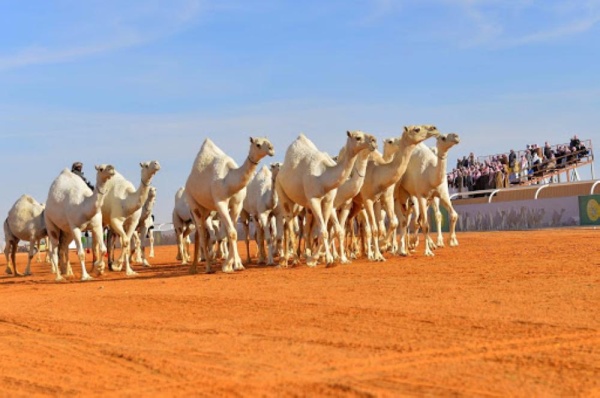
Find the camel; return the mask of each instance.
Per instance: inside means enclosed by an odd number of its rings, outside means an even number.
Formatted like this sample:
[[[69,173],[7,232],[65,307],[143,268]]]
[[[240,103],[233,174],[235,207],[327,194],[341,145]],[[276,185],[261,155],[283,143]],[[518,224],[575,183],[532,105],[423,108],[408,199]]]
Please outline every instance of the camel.
[[[137,190],[132,183],[125,179],[120,173],[116,172],[113,178],[108,181],[106,187],[106,198],[103,203],[102,208],[102,218],[103,226],[111,228],[111,232],[119,236],[121,245],[121,255],[119,260],[116,265],[111,263],[113,246],[112,239],[109,239],[108,245],[109,253],[109,265],[112,269],[117,271],[121,270],[124,262],[126,267],[126,275],[131,276],[136,274],[131,267],[129,259],[131,238],[135,229],[138,225],[142,211],[142,207],[146,201],[150,190],[150,184],[154,175],[160,170],[160,164],[156,161],[140,162],[141,172],[141,178],[140,185]]]
[[[298,214],[300,205],[310,211],[315,221],[315,233],[318,238],[318,246],[316,250],[312,250],[312,256],[307,261],[307,265],[311,267],[316,266],[321,250],[325,251],[326,264],[330,266],[333,262],[328,240],[327,224],[333,211],[333,203],[338,187],[347,180],[354,166],[357,157],[361,151],[374,151],[377,146],[376,138],[361,131],[347,131],[346,146],[341,150],[337,164],[328,155],[318,150],[316,146],[302,133],[287,149],[284,162],[280,170],[276,183],[276,188],[287,225],[286,231],[277,231],[278,243],[283,241],[284,255],[280,259],[280,265],[287,267],[289,254],[286,236],[291,237],[293,224],[291,220]]]
[[[269,167],[263,166],[250,182],[247,187],[247,194],[244,200],[241,216],[245,230],[247,259],[247,263],[250,264],[250,255],[249,242],[250,238],[249,227],[249,221],[251,216],[255,222],[256,238],[258,248],[259,258],[258,263],[265,263],[268,265],[274,265],[273,254],[273,244],[271,223],[272,213],[273,209],[277,206],[278,198],[275,189],[275,181],[282,163],[274,163]],[[265,252],[265,241],[267,245],[267,249]]]
[[[185,195],[185,188],[180,186],[175,195],[175,203],[172,215],[172,220],[176,237],[177,245],[177,260],[181,261],[182,265],[188,264],[190,259],[189,254],[189,246],[190,242],[189,237],[190,233],[194,231],[195,227]]]
[[[455,227],[458,217],[451,204],[449,198],[447,185],[446,170],[448,151],[460,142],[460,137],[456,134],[451,133],[446,135],[441,134],[436,137],[436,151],[433,151],[424,144],[418,145],[413,152],[408,165],[407,171],[396,186],[394,196],[398,204],[405,203],[409,196],[416,198],[417,205],[414,210],[418,215],[418,222],[425,238],[425,256],[434,256],[432,249],[435,245],[429,236],[429,228],[427,212],[427,201],[434,196],[438,196],[449,212],[451,221],[451,246],[457,245]],[[403,256],[407,256],[406,243],[406,229],[402,229],[398,251]],[[415,234],[418,228],[414,228]],[[443,244],[443,237],[440,243]]]
[[[354,198],[354,202],[357,208],[363,208],[366,213],[366,222],[365,227],[368,255],[369,260],[381,261],[385,261],[379,247],[379,234],[377,221],[374,210],[374,203],[385,193],[386,189],[399,181],[405,173],[412,153],[418,144],[429,138],[440,134],[435,126],[431,125],[413,125],[409,126],[405,126],[402,135],[395,143],[397,149],[393,154],[392,159],[388,162],[370,161],[367,167],[365,181],[359,194]]]
[[[150,245],[149,258],[155,257],[153,248],[154,238],[151,230],[154,228],[152,212],[156,201],[156,188],[152,186],[149,191],[147,199],[142,208],[142,210],[138,224],[134,231],[132,237],[135,241],[135,244],[132,244],[133,251],[131,252],[135,253],[135,261],[141,263],[146,267],[150,267],[145,255],[145,246],[146,248],[145,240],[147,239]]]
[[[45,224],[44,215],[45,205],[38,202],[29,195],[22,195],[12,206],[4,223],[5,247],[5,255],[7,262],[6,273],[16,276],[24,276],[17,272],[16,257],[17,246],[20,240],[29,241],[29,252],[27,264],[24,275],[31,275],[31,261],[38,249],[37,242],[48,235]]]
[[[52,251],[51,259],[53,266],[56,270],[56,281],[63,280],[59,263],[59,253],[63,264],[67,263],[66,276],[74,275],[70,265],[66,260],[68,245],[74,238],[77,248],[77,252],[82,270],[82,281],[92,279],[85,267],[85,252],[82,244],[81,235],[83,230],[91,229],[94,245],[94,253],[95,257],[94,268],[101,275],[104,270],[104,263],[102,259],[106,249],[103,241],[101,208],[106,196],[106,185],[115,173],[114,166],[103,164],[95,167],[97,172],[95,188],[93,192],[79,176],[67,169],[63,170],[50,186],[44,214],[44,218]]]
[[[265,138],[255,138],[251,137],[249,153],[242,166],[238,167],[234,160],[228,156],[209,139],[204,141],[193,163],[192,168],[185,185],[185,194],[196,228],[194,254],[189,272],[193,274],[197,272],[198,257],[201,239],[206,256],[206,273],[212,273],[211,267],[212,259],[209,255],[207,230],[205,226],[211,211],[216,211],[227,232],[229,251],[227,259],[222,268],[223,272],[229,273],[244,269],[237,248],[237,234],[235,222],[238,220],[246,193],[246,187],[262,158],[274,155],[274,150],[270,141]]]
[[[357,157],[352,171],[349,178],[344,182],[337,189],[333,204],[334,210],[332,213],[333,231],[338,231],[338,239],[340,250],[339,258],[341,264],[346,264],[350,262],[346,253],[346,226],[352,206],[352,200],[360,191],[364,182],[367,166],[370,159],[374,156],[379,156],[376,149],[373,151],[361,151]],[[335,246],[332,246],[335,258]]]

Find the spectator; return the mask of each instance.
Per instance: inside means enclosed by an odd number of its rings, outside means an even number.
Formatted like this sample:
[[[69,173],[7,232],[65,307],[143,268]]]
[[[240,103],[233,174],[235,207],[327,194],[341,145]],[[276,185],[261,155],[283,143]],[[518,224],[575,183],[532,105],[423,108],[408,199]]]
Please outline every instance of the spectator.
[[[526,156],[525,154],[521,156],[520,163],[520,171],[521,169],[520,176],[520,182],[527,181],[530,166]]]
[[[536,152],[533,152],[531,169],[532,168],[534,176],[538,176],[540,174],[541,168],[541,160],[538,154],[538,151],[534,151]]]
[[[83,166],[83,162],[76,162],[72,164],[72,168],[71,171],[75,174],[79,176],[91,190],[94,190],[94,186],[86,179],[82,170]]]
[[[571,148],[576,147],[574,148],[579,148],[581,144],[581,143],[577,135],[574,135],[571,139],[569,146]]]
[[[517,156],[514,150],[515,149],[511,149],[508,156],[509,176],[510,179],[513,176],[516,171],[517,160]]]
[[[552,157],[553,153],[552,149],[549,143],[546,140],[545,145],[543,150],[543,154],[545,159],[549,159]]]

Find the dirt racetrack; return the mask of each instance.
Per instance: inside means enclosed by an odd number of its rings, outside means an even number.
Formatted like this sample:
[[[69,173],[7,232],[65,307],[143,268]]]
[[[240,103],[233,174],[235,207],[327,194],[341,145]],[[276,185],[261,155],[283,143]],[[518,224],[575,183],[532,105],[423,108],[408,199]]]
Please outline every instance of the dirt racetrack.
[[[460,247],[437,249],[435,258],[425,258],[420,250],[410,258],[389,258],[384,264],[364,261],[330,267],[280,269],[253,266],[234,274],[191,275],[174,261],[175,247],[158,247],[153,269],[134,266],[140,275],[131,279],[113,271],[90,282],[55,283],[47,264],[34,262],[33,276],[16,278],[4,274],[5,259],[0,260],[2,303],[0,310],[0,396],[315,396],[600,396],[600,229],[562,229],[524,232],[460,233]],[[18,255],[19,272],[25,269],[25,255]]]

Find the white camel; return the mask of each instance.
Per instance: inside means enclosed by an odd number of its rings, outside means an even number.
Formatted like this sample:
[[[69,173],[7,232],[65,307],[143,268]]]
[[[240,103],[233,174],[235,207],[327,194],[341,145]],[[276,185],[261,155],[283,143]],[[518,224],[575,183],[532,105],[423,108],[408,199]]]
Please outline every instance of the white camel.
[[[31,262],[38,248],[37,244],[39,240],[47,236],[47,231],[45,226],[44,213],[45,206],[37,201],[29,195],[22,195],[12,206],[4,223],[5,247],[5,255],[7,263],[6,273],[16,276],[23,276],[17,271],[16,258],[16,253],[18,244],[20,240],[29,242],[29,251],[27,265],[24,275],[31,275]]]
[[[425,256],[434,256],[432,249],[436,247],[429,236],[429,228],[427,210],[427,201],[437,195],[449,211],[451,223],[451,236],[450,245],[454,246],[458,244],[455,233],[455,227],[458,217],[451,205],[449,198],[447,185],[446,170],[448,151],[460,142],[460,137],[456,134],[451,133],[446,135],[440,134],[436,139],[436,148],[435,152],[422,143],[413,152],[409,162],[407,170],[400,182],[396,185],[394,196],[398,204],[406,203],[410,195],[416,199],[417,203],[415,209],[418,219],[418,223],[424,235],[425,241]],[[406,229],[401,229],[400,234],[399,254],[406,256],[408,253],[406,249]],[[443,246],[443,237],[440,242]]]
[[[145,256],[146,240],[147,240],[150,247],[149,254],[149,258],[154,258],[154,239],[152,231],[154,227],[153,218],[153,211],[156,200],[156,188],[151,186],[146,201],[143,206],[138,224],[132,236],[136,243],[132,245],[135,256],[135,261],[142,264],[146,267],[151,267]]]
[[[191,171],[185,186],[185,194],[196,228],[194,254],[189,273],[196,273],[201,239],[206,255],[206,273],[212,272],[211,265],[213,259],[209,255],[206,223],[212,211],[216,211],[227,232],[229,250],[228,257],[222,268],[223,272],[231,272],[244,269],[237,248],[237,233],[235,224],[238,220],[246,193],[246,187],[253,175],[260,160],[266,156],[274,156],[273,146],[267,138],[250,138],[249,154],[240,168],[235,161],[228,156],[209,139],[205,140],[193,163]]]
[[[175,194],[175,202],[172,214],[172,220],[176,237],[177,249],[177,260],[181,261],[182,265],[188,264],[190,257],[189,245],[190,245],[189,235],[196,229],[186,199],[184,187],[180,187]]]
[[[318,247],[310,252],[314,255],[306,261],[308,266],[315,267],[322,250],[325,250],[326,265],[333,263],[333,258],[330,251],[327,224],[333,211],[333,202],[336,194],[336,190],[343,182],[347,180],[354,166],[357,157],[362,150],[373,151],[377,146],[376,139],[372,136],[361,131],[348,131],[346,145],[340,153],[337,164],[325,153],[320,151],[307,137],[302,134],[290,145],[286,152],[285,159],[276,181],[276,189],[287,224],[286,231],[277,231],[278,242],[283,242],[283,255],[279,264],[287,267],[289,254],[287,241],[293,234],[291,221],[299,212],[299,206],[309,209],[315,221],[315,233],[318,237]]]
[[[250,255],[249,242],[250,238],[249,223],[251,217],[254,220],[259,258],[257,263],[265,263],[268,265],[274,265],[273,255],[274,247],[272,233],[272,213],[277,205],[278,200],[275,188],[275,181],[282,163],[274,163],[269,167],[263,166],[250,182],[247,187],[247,193],[243,203],[243,209],[241,215],[242,221],[245,229],[247,261],[248,265],[250,262]],[[267,250],[265,250],[265,242],[267,246]]]
[[[106,251],[106,247],[103,242],[101,207],[106,197],[105,185],[115,173],[114,166],[105,164],[95,167],[97,172],[95,188],[93,192],[79,176],[67,169],[63,170],[50,186],[44,214],[44,218],[52,251],[51,261],[56,271],[56,281],[63,280],[59,259],[59,253],[61,257],[61,264],[66,264],[66,276],[74,275],[67,259],[68,244],[74,239],[76,244],[78,257],[82,270],[81,280],[87,280],[92,279],[85,267],[85,253],[81,239],[82,231],[91,229],[94,245],[94,253],[95,257],[94,268],[100,275],[104,270],[103,256]]]
[[[120,237],[121,251],[121,255],[117,264],[111,264],[113,245],[110,238],[108,243],[109,257],[109,265],[112,269],[117,271],[121,270],[124,262],[126,267],[126,275],[134,275],[136,274],[131,267],[129,259],[130,251],[130,242],[134,231],[138,224],[142,211],[142,207],[146,201],[150,190],[150,184],[154,175],[160,170],[160,164],[156,161],[140,162],[141,172],[141,180],[137,191],[134,185],[118,172],[106,183],[106,198],[103,203],[102,208],[102,221],[104,226],[110,228],[112,233],[116,234]]]
[[[386,189],[399,181],[405,173],[411,154],[418,144],[431,137],[440,135],[437,129],[434,125],[413,125],[405,126],[402,135],[395,143],[397,149],[389,162],[370,161],[367,167],[365,181],[360,192],[354,199],[355,204],[366,211],[366,222],[365,227],[368,255],[369,260],[385,261],[379,247],[379,233],[377,221],[374,211],[374,203],[385,193]],[[397,226],[398,220],[391,220],[390,225]]]
[[[373,151],[361,151],[358,155],[349,178],[338,187],[333,204],[334,210],[331,217],[333,234],[337,232],[339,247],[339,257],[342,264],[350,263],[346,253],[346,225],[352,206],[353,199],[360,191],[364,182],[368,163],[372,156],[380,156],[375,148]],[[334,257],[336,257],[335,245],[332,245]]]

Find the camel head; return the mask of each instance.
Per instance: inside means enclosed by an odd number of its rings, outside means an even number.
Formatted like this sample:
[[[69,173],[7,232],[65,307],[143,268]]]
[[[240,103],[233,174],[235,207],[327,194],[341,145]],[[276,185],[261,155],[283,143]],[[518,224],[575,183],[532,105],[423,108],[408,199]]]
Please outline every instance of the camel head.
[[[388,139],[384,139],[383,148],[383,154],[384,158],[386,158],[391,155],[398,150],[400,142],[400,138],[386,138]]]
[[[280,162],[275,162],[270,165],[270,168],[272,176],[272,179],[274,182],[280,170],[282,163]]]
[[[359,130],[353,131],[347,131],[347,141],[346,148],[349,149],[351,154],[355,155],[365,149],[371,152],[377,149],[377,141],[375,137],[371,135]]]
[[[115,174],[115,170],[113,166],[105,164],[100,164],[102,165],[96,165],[95,168],[97,172],[96,184],[97,188],[98,186],[102,186]]]
[[[158,171],[161,167],[158,161],[152,161],[148,162],[140,162],[141,172],[141,181],[146,185],[150,184],[152,178]]]
[[[401,138],[408,140],[411,144],[417,144],[431,137],[436,137],[440,135],[440,133],[434,125],[411,125],[409,126],[404,126],[404,130]]]
[[[274,150],[273,146],[269,140],[266,138],[257,137],[259,138],[250,137],[250,149],[248,157],[248,160],[252,163],[256,165],[260,160],[266,156],[274,156]]]
[[[461,142],[458,134],[452,133],[448,134],[441,134],[436,137],[436,147],[431,148],[438,157],[443,160],[447,159],[447,154],[450,149],[451,148]]]
[[[151,186],[149,190],[147,199],[147,203],[149,203],[155,200],[156,196],[156,188],[153,186]]]

